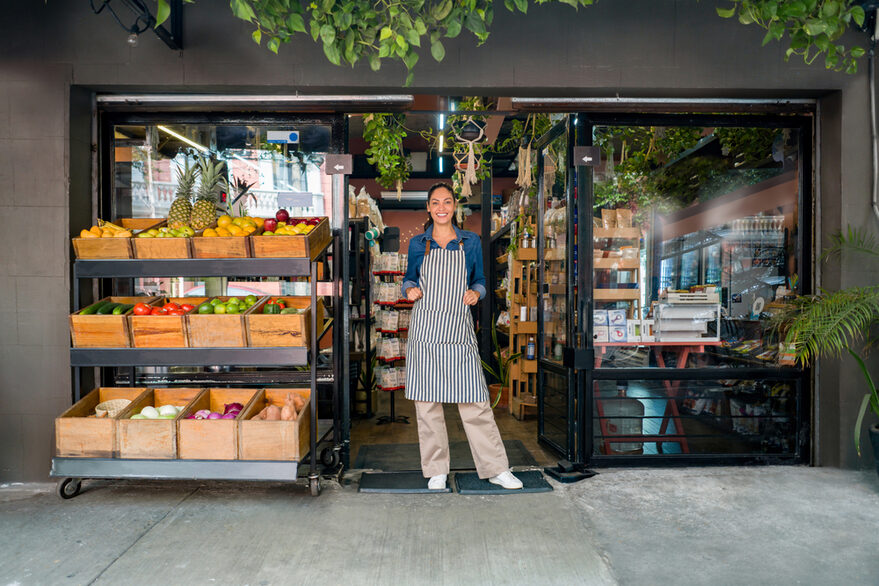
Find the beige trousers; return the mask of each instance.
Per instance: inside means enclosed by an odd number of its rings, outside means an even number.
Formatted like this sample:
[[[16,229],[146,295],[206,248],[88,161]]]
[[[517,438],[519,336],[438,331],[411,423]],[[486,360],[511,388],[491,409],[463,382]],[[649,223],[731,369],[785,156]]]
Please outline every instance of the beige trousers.
[[[508,459],[488,401],[457,404],[479,478],[483,479],[493,477],[509,469]],[[436,402],[414,401],[416,411],[422,471],[425,478],[449,473],[450,467],[449,444],[442,403]]]

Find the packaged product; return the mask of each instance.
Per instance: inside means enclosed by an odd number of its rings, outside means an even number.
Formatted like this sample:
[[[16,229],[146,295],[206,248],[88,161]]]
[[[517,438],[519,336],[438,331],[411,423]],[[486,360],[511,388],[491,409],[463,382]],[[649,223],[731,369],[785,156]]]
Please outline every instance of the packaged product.
[[[615,209],[616,217],[616,221],[617,227],[621,228],[625,228],[632,227],[632,210],[625,208]]]
[[[601,209],[602,217],[602,227],[606,229],[611,229],[617,227],[616,223],[617,221],[616,210]]]

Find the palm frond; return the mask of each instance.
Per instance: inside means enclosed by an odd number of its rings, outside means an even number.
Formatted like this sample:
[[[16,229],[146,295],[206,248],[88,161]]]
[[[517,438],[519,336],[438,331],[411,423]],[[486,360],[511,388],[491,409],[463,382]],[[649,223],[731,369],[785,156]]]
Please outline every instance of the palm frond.
[[[794,344],[797,361],[806,366],[823,354],[838,355],[852,343],[863,338],[871,326],[879,321],[879,285],[870,287],[856,287],[834,292],[823,292],[818,295],[800,297],[779,317],[784,320],[782,328],[785,334],[785,342]]]
[[[821,256],[822,262],[829,258],[839,256],[844,252],[858,252],[872,256],[879,257],[879,245],[873,235],[868,233],[866,229],[860,228],[853,228],[849,226],[845,233],[841,231],[836,233],[831,236],[831,246],[825,249]]]

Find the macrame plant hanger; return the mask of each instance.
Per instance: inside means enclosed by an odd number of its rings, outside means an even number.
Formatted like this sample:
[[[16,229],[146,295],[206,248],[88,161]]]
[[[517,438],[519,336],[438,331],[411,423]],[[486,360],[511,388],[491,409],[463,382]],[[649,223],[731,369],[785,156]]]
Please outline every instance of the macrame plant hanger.
[[[452,153],[456,163],[456,167],[461,175],[461,199],[469,199],[472,193],[470,186],[478,181],[476,172],[481,165],[481,161],[477,158],[474,145],[482,140],[485,136],[484,129],[479,125],[474,123],[472,116],[468,116],[463,126],[469,124],[473,124],[479,127],[479,134],[473,140],[467,140],[461,137],[457,130],[454,132],[456,140],[459,144],[466,145],[465,152]]]

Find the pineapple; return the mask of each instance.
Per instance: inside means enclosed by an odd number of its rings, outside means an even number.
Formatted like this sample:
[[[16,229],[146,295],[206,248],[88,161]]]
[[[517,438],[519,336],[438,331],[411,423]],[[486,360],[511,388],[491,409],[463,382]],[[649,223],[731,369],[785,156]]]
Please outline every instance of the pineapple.
[[[217,219],[217,209],[220,193],[227,189],[227,181],[225,175],[225,164],[221,162],[214,162],[208,157],[199,159],[199,164],[201,179],[197,192],[197,197],[190,216],[190,224],[193,229],[200,230],[208,227]]]
[[[176,197],[170,208],[168,216],[168,225],[172,228],[180,228],[189,223],[192,210],[192,198],[194,185],[199,172],[198,166],[190,165],[187,157],[184,167],[178,167],[177,172],[178,184],[176,192]]]

